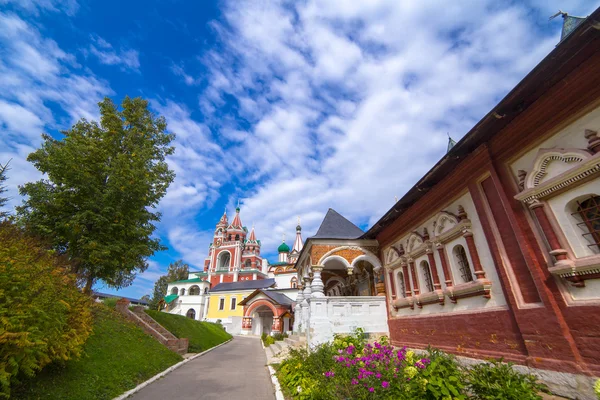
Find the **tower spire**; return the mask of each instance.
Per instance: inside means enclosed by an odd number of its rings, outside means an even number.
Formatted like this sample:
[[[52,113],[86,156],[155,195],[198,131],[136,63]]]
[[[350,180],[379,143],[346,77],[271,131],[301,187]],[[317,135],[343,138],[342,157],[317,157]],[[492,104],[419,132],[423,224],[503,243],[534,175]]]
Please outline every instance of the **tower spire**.
[[[292,253],[297,254],[302,250],[303,244],[301,234],[300,216],[298,216],[298,224],[296,228],[296,236],[292,251]]]

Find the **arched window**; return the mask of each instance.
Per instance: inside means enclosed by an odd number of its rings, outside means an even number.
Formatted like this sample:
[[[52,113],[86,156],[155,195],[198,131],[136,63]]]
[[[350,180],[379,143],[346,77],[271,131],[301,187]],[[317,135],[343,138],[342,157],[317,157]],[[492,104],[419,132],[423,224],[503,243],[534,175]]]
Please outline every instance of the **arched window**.
[[[180,291],[180,295],[182,296],[185,295],[185,288],[182,288]]]
[[[425,286],[428,292],[432,292],[434,290],[432,277],[430,267],[428,262],[426,261],[421,261],[420,266],[422,270],[423,276],[424,276]]]
[[[189,291],[189,295],[199,295],[200,293],[200,289],[197,285],[193,285],[195,286],[190,287]]]
[[[195,317],[196,313],[194,309],[189,309],[186,314],[186,318],[187,317],[191,319],[195,319]]]
[[[297,277],[292,277],[290,283],[291,288],[297,288]]]
[[[171,295],[177,295],[178,293],[178,289],[177,287],[173,287],[171,290]]]
[[[252,260],[246,260],[245,263],[245,269],[250,269],[252,268],[251,261]]]
[[[218,268],[216,269],[221,270],[227,270],[229,269],[230,259],[230,253],[228,252],[223,252],[219,254]]]
[[[209,291],[208,287],[205,287],[204,292],[204,294],[208,294],[208,289]]]
[[[238,241],[240,240],[240,238],[239,234],[236,234],[235,236],[235,240]]]
[[[577,213],[582,222],[576,224],[585,232],[581,235],[591,244],[587,245],[594,251],[600,250],[600,196],[592,196],[583,201],[577,203]]]
[[[397,292],[399,292],[399,295],[405,298],[406,296],[406,287],[403,273],[400,269],[397,273],[397,281],[398,283]]]
[[[469,282],[473,281],[473,277],[465,249],[462,245],[458,245],[453,248],[453,253],[456,259],[458,264],[461,277],[464,282]]]

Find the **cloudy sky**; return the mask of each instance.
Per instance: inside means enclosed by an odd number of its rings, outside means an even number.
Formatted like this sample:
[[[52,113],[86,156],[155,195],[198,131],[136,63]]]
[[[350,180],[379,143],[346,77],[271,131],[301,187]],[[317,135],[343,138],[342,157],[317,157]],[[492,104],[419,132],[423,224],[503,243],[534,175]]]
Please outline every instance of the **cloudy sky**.
[[[166,117],[170,131],[176,133],[176,151],[169,161],[178,176],[160,206],[164,218],[156,232],[170,249],[152,258],[149,269],[120,294],[138,297],[151,291],[153,283],[171,261],[182,258],[195,269],[202,265],[214,227],[225,208],[231,216],[240,200],[244,225],[255,226],[265,254],[272,260],[283,233],[293,238],[297,215],[302,217],[304,237],[312,235],[330,206],[365,230],[393,205],[395,195],[400,197],[445,153],[448,133],[457,141],[555,47],[560,37],[561,20],[547,20],[560,8],[574,15],[589,15],[600,3],[592,0],[468,1],[329,0],[277,1],[156,1],[0,0],[0,164],[12,158],[9,185],[12,206],[21,202],[16,187],[41,176],[25,159],[40,144],[42,131],[57,137],[79,118],[98,118],[97,102],[107,95],[118,102],[126,95],[148,98],[154,111]],[[99,284],[98,290],[111,291]]]

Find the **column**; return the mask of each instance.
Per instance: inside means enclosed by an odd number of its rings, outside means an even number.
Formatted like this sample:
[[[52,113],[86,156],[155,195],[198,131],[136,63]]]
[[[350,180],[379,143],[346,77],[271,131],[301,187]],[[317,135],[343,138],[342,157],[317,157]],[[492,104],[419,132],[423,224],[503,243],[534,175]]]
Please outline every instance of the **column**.
[[[570,265],[571,263],[567,256],[567,251],[561,248],[561,245],[544,209],[544,204],[536,200],[535,202],[529,205],[529,207],[535,215],[551,249],[550,254],[555,257],[557,261],[554,265]]]
[[[311,296],[311,281],[310,277],[306,276],[307,277],[303,277],[304,285],[304,293],[303,300],[301,304],[302,308],[302,319],[301,326],[302,332],[308,332],[309,327],[310,311],[310,306],[308,302]]]
[[[294,322],[293,331],[297,333],[302,330],[302,303],[304,298],[303,291],[303,286],[300,282],[297,287],[298,289],[298,294],[296,299],[296,303],[294,309]]]
[[[386,294],[384,278],[383,267],[379,266],[381,267],[375,268],[374,269],[374,276],[376,295],[379,296],[385,296]]]
[[[432,249],[428,248],[426,251],[428,258],[432,275],[433,281],[434,290],[438,290],[441,289],[441,285],[439,279],[437,268],[435,260]]]
[[[412,296],[412,293],[411,280],[409,275],[408,266],[406,262],[407,261],[403,261],[401,265],[403,270],[403,274],[405,287],[405,297],[408,298]]]
[[[396,292],[394,276],[394,272],[390,270],[388,270],[387,278],[388,284],[388,292],[390,293],[391,297],[392,300],[396,298]]]
[[[475,274],[477,279],[485,279],[485,273],[482,268],[476,246],[474,240],[472,231],[467,229],[463,231],[463,237],[466,239],[468,250],[472,260]]]
[[[313,278],[311,286],[311,296],[315,298],[321,298],[325,297],[324,290],[324,285],[321,279],[321,273],[323,269],[323,266],[317,265],[313,265],[312,268],[313,274]]]
[[[413,259],[409,259],[409,265],[411,273],[413,284],[414,286],[413,291],[415,296],[418,296],[420,292],[419,285],[419,280],[418,282],[415,266],[415,264]]]
[[[276,316],[274,316],[273,319],[272,329],[272,333],[280,333],[281,331],[281,318]]]
[[[444,245],[441,243],[437,243],[436,246],[438,253],[439,256],[441,260],[442,268],[444,276],[446,287],[450,287],[453,286],[452,275],[451,275],[446,254]]]

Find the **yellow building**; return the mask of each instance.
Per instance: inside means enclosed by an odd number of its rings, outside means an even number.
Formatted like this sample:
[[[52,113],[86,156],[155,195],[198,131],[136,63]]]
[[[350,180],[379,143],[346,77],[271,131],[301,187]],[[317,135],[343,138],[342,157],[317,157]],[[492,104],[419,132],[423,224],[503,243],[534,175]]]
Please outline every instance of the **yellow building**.
[[[206,319],[211,322],[216,322],[219,320],[227,332],[234,334],[240,334],[242,326],[243,312],[243,307],[238,304],[257,289],[263,289],[275,286],[275,279],[260,279],[258,280],[253,280],[223,283],[218,284],[209,290],[209,295]]]

